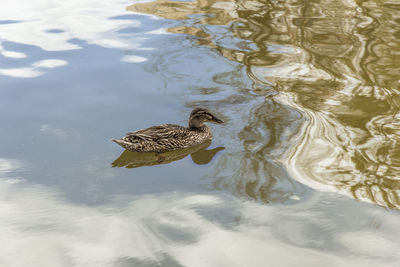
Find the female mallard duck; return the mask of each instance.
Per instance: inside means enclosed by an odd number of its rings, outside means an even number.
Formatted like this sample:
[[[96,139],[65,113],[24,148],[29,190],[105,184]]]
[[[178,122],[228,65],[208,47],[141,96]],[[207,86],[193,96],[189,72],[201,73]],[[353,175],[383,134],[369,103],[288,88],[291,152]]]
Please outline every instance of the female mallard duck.
[[[206,109],[202,108],[196,108],[191,113],[189,119],[189,127],[185,127],[171,124],[165,124],[144,129],[133,132],[127,133],[126,136],[120,139],[110,139],[114,142],[126,149],[131,151],[142,152],[163,152],[192,147],[211,139],[212,135],[210,129],[203,123],[208,122],[223,123],[223,121],[217,118]]]

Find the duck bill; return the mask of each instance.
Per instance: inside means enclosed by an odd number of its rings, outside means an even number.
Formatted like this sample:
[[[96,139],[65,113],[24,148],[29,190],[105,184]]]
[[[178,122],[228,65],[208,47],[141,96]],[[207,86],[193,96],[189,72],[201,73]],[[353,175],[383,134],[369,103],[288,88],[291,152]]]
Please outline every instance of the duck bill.
[[[212,121],[213,122],[220,124],[225,122],[224,121],[220,119],[216,118],[218,117],[213,116]]]

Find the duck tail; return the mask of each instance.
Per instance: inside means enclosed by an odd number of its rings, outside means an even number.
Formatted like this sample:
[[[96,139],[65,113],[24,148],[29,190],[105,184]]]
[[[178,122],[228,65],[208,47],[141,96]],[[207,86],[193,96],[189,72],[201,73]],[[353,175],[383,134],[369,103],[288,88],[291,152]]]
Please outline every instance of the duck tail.
[[[131,147],[131,143],[125,141],[121,139],[117,139],[111,138],[110,141],[117,143],[117,144],[126,149],[130,149]]]

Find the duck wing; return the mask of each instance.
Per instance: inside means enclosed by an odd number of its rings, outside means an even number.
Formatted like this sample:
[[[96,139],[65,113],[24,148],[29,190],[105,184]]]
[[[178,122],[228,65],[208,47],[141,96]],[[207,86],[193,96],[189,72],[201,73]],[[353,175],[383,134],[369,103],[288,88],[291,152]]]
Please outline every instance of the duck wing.
[[[165,139],[178,139],[187,137],[189,134],[189,130],[186,128],[178,125],[168,124],[162,124],[164,125],[155,126],[140,130],[132,132],[127,133],[125,137],[121,138],[125,141],[133,143],[148,142],[156,142]]]

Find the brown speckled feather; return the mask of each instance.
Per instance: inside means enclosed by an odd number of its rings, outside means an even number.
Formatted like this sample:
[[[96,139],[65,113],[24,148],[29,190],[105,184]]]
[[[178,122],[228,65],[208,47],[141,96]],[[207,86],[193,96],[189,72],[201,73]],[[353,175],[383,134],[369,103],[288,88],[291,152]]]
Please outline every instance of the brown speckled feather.
[[[178,125],[168,124],[162,124],[164,125],[155,126],[140,130],[132,132],[127,133],[125,137],[121,138],[125,141],[133,143],[144,142],[155,142],[159,140],[166,139],[179,139],[186,138],[190,134],[187,128]]]
[[[209,129],[206,125],[196,130],[191,130],[188,128],[177,125],[167,124],[162,124],[164,125],[155,126],[133,132],[127,133],[127,135],[121,139],[113,139],[113,141],[125,148],[132,151],[145,152],[162,152],[185,148],[193,146],[202,143],[207,140],[211,139],[212,135]]]

